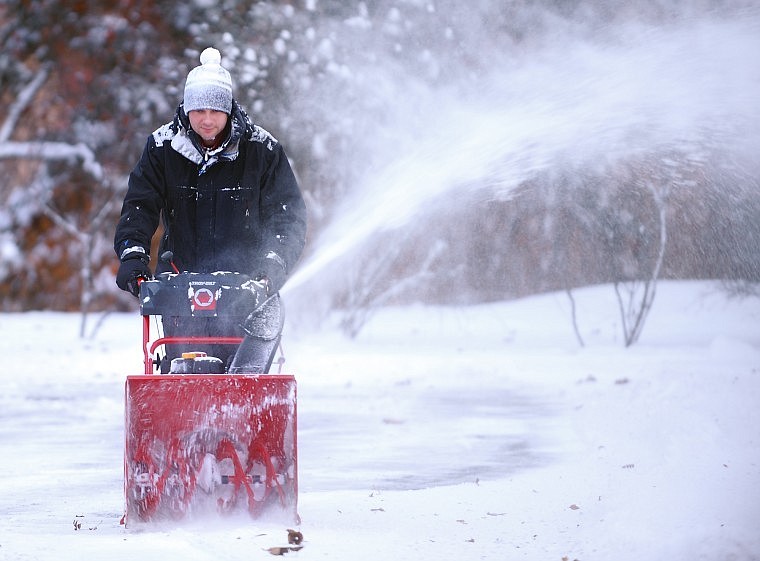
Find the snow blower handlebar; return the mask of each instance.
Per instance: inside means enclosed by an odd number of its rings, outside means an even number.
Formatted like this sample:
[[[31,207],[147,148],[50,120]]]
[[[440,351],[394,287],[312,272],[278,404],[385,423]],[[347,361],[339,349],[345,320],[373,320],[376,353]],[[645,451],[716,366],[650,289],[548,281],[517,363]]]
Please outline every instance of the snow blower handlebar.
[[[228,272],[202,273],[182,273],[161,273],[153,280],[143,279],[139,284],[139,294],[140,310],[143,317],[143,341],[145,373],[149,375],[153,373],[155,351],[160,345],[181,343],[216,344],[241,344],[243,337],[159,337],[151,342],[150,316],[187,317],[239,316],[242,310],[257,310],[265,301],[266,295],[260,284],[244,274]]]

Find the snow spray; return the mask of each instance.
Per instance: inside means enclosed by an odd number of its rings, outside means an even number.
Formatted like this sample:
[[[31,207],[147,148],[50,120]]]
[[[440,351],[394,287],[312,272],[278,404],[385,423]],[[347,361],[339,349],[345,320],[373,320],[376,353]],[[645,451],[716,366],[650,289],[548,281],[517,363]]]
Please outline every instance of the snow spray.
[[[744,13],[741,19],[694,20],[656,27],[631,24],[601,41],[582,38],[561,40],[502,63],[465,96],[434,89],[419,91],[396,104],[398,114],[377,127],[396,127],[396,146],[380,167],[374,166],[350,195],[316,243],[316,250],[299,268],[286,287],[290,292],[325,271],[334,261],[358,248],[376,232],[403,226],[428,203],[447,196],[454,204],[460,189],[481,189],[487,198],[506,199],[515,187],[553,166],[566,165],[600,167],[639,153],[664,153],[672,149],[698,158],[699,147],[720,145],[725,149],[748,152],[758,147],[760,83],[760,13]],[[406,140],[402,136],[412,113],[416,124]],[[373,155],[384,149],[380,146],[369,146]]]

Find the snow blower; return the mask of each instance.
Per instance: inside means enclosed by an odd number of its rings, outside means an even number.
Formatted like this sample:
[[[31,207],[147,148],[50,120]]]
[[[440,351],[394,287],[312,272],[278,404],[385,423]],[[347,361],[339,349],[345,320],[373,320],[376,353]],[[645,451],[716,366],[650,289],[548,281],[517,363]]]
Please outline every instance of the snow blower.
[[[272,359],[262,368],[238,359],[250,351],[249,339],[273,339],[269,342],[278,345],[281,324],[270,330],[246,324],[262,314],[240,315],[242,311],[262,311],[272,299],[262,301],[253,280],[239,273],[204,273],[163,273],[140,284],[140,309],[143,321],[144,373],[127,377],[125,388],[125,523],[127,527],[146,523],[248,512],[254,519],[267,515],[292,522],[297,520],[296,381],[292,375],[267,373]],[[244,335],[215,336],[165,334],[164,324],[175,319],[227,318],[243,327]],[[185,351],[167,366],[167,356],[159,357],[171,348],[218,348],[227,344],[238,349],[229,365],[204,351]]]

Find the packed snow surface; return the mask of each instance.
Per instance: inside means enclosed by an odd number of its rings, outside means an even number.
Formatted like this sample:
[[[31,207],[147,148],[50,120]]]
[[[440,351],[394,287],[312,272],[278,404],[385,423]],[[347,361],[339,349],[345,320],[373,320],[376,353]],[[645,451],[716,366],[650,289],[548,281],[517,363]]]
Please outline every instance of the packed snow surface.
[[[467,308],[410,307],[378,312],[354,341],[327,327],[317,334],[298,330],[296,314],[289,317],[285,341],[286,369],[298,379],[299,524],[237,517],[126,530],[119,522],[123,512],[123,397],[125,376],[142,373],[139,314],[110,314],[92,339],[79,339],[79,315],[48,312],[0,315],[5,366],[0,383],[0,554],[2,561],[108,559],[168,560],[268,559],[271,547],[287,545],[287,528],[303,532],[303,549],[286,553],[286,558],[379,561],[394,559],[476,560],[747,560],[760,558],[760,303],[759,299],[730,299],[710,282],[660,283],[655,304],[639,344],[625,349],[612,287],[602,286],[577,290],[578,325],[586,346],[581,347],[574,336],[567,296],[554,294]]]

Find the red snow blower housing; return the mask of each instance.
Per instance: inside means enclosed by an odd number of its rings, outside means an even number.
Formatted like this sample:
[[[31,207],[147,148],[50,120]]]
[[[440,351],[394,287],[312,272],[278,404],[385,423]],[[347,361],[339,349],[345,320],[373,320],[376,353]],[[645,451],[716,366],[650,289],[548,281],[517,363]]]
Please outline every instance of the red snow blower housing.
[[[143,318],[144,374],[127,377],[125,392],[125,525],[246,511],[253,517],[274,516],[291,522],[297,519],[296,382],[292,375],[269,374],[271,355],[263,366],[245,359],[257,341],[274,350],[278,343],[281,324],[279,305],[261,297],[261,285],[239,273],[163,273],[155,280],[143,281],[140,286],[140,307]],[[190,325],[189,318],[197,318],[201,323],[210,318],[233,318],[244,332],[227,336],[179,335],[163,336],[159,331],[172,321],[174,325]],[[166,374],[154,374],[154,367],[167,371],[167,357],[159,361],[157,351],[181,348],[218,348],[226,345],[238,350],[228,363],[203,351],[188,351],[173,359]]]

